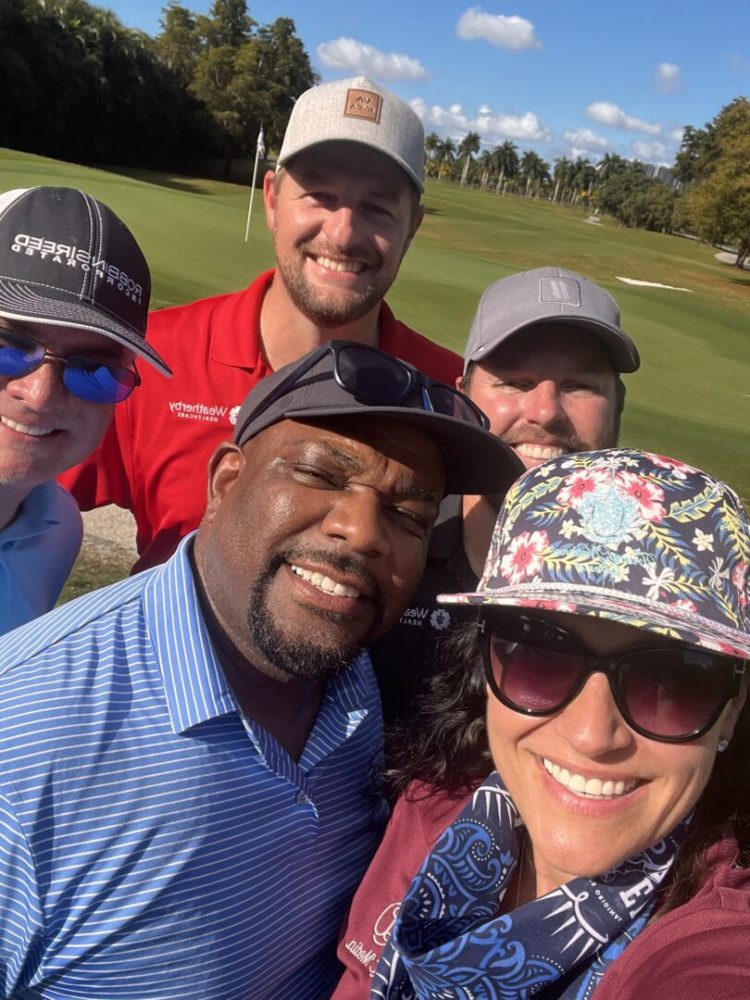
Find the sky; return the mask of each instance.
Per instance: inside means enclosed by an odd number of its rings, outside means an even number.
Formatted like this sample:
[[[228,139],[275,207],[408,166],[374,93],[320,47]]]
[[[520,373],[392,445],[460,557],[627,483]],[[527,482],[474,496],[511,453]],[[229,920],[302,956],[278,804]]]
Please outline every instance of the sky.
[[[735,96],[750,96],[750,3],[746,0],[729,0],[711,5],[704,0],[618,0],[587,0],[471,3],[446,0],[379,0],[374,4],[337,0],[250,0],[247,11],[261,25],[281,16],[291,17],[322,82],[365,73],[409,101],[422,119],[426,130],[459,141],[470,130],[478,132],[486,150],[510,138],[520,150],[533,149],[550,163],[561,156],[586,157],[596,163],[606,152],[657,164],[672,164],[685,124],[701,127]],[[127,26],[158,35],[162,5],[160,0],[111,0],[104,4]],[[194,13],[207,13],[211,0],[181,0]]]

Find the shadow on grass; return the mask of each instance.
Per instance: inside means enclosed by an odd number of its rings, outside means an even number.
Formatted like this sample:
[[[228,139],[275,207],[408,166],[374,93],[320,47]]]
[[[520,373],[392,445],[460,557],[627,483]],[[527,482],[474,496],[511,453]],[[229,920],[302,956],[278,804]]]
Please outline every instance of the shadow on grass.
[[[107,165],[101,166],[97,168],[109,173],[127,177],[156,186],[187,193],[200,194],[205,192],[205,187],[191,179],[137,168],[119,167]]]

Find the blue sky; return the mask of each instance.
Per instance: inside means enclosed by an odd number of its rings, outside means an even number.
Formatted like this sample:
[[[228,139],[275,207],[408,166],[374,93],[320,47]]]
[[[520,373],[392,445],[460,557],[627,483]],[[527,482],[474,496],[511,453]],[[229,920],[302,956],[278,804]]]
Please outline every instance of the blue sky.
[[[261,24],[282,16],[292,17],[318,74],[326,81],[365,72],[410,101],[422,118],[426,129],[458,140],[470,130],[479,131],[484,149],[511,138],[521,150],[534,149],[550,162],[560,156],[586,156],[595,162],[607,151],[653,163],[672,163],[684,124],[701,127],[736,95],[750,96],[750,2],[741,0],[710,4],[703,0],[625,0],[621,2],[582,0],[476,4],[446,0],[395,0],[353,4],[350,0],[288,0],[284,3],[257,0],[248,4],[250,15]],[[125,25],[157,34],[162,4],[157,0],[119,0],[107,4]],[[195,13],[208,11],[210,0],[182,0]]]

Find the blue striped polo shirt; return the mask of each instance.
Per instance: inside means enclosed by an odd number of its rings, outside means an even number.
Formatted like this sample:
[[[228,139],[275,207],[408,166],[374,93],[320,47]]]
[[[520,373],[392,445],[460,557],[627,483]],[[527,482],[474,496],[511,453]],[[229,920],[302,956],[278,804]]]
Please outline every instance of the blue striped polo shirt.
[[[335,958],[336,938],[346,907],[382,832],[385,808],[373,789],[373,766],[381,751],[382,729],[377,686],[366,654],[330,683],[300,760],[294,761],[266,730],[238,712],[201,617],[187,553],[188,537],[168,563],[70,603],[3,637],[0,655],[0,989],[2,997],[131,1000],[320,1000],[330,994],[340,971]]]

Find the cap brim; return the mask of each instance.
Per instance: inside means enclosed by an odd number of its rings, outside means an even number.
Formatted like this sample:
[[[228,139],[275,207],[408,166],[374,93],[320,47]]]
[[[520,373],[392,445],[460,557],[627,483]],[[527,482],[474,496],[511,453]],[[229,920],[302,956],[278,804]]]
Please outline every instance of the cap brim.
[[[361,138],[352,138],[350,134],[335,134],[331,133],[323,139],[317,139],[291,148],[277,159],[276,170],[287,166],[294,157],[310,149],[332,143],[349,143],[365,147],[381,154],[401,168],[420,194],[424,193],[424,184],[411,167],[404,159],[393,152],[374,142],[368,142]]]
[[[562,612],[605,619],[634,627],[727,655],[742,658],[750,658],[750,635],[740,630],[721,626],[697,613],[672,604],[666,614],[663,605],[658,607],[646,598],[638,599],[633,595],[623,596],[620,592],[589,588],[574,588],[567,584],[552,585],[548,583],[540,587],[532,585],[512,587],[501,590],[478,590],[474,592],[438,595],[438,603],[472,606],[520,607]]]
[[[567,313],[563,314],[531,318],[506,331],[493,342],[481,345],[481,352],[475,352],[466,359],[467,367],[469,362],[480,362],[487,359],[498,347],[517,334],[531,326],[563,323],[574,325],[590,332],[604,342],[618,372],[631,373],[637,371],[640,366],[639,352],[630,337],[622,329],[589,317],[579,317]]]
[[[284,419],[300,420],[350,416],[365,417],[381,417],[415,425],[436,441],[445,455],[447,479],[445,492],[461,494],[504,494],[525,469],[519,458],[511,448],[485,430],[464,421],[431,411],[374,405],[365,407],[361,406],[351,407],[310,407],[287,410],[272,422]]]
[[[161,373],[168,377],[172,376],[172,371],[159,355],[143,338],[137,331],[125,325],[112,316],[105,314],[101,308],[90,305],[77,299],[73,302],[67,299],[41,296],[30,286],[21,282],[0,281],[0,317],[24,322],[66,326],[98,333],[120,344],[148,362]]]

